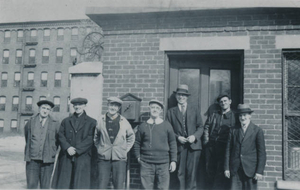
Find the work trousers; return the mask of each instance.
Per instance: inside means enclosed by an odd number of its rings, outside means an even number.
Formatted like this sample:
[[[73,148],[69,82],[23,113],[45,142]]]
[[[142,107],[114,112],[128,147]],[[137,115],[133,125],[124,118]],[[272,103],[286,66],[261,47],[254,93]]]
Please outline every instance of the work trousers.
[[[39,182],[40,184],[40,189],[48,189],[50,188],[50,184],[51,176],[53,171],[54,165],[54,163],[43,163],[43,161],[41,160],[32,160],[28,162],[26,162],[26,170],[27,188],[30,189],[37,189],[38,187]]]

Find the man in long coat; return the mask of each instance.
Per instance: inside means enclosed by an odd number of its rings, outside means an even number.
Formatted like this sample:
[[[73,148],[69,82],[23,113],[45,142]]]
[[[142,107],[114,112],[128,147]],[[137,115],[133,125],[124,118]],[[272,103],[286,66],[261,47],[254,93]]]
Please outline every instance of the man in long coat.
[[[174,175],[172,175],[171,180],[171,188],[190,189],[196,189],[197,187],[196,180],[198,168],[202,147],[201,137],[204,129],[202,123],[201,115],[199,109],[187,104],[187,100],[190,95],[187,85],[179,85],[176,92],[175,92],[178,105],[175,107],[169,109],[167,113],[167,119],[171,124],[174,130],[175,135],[177,142],[177,149],[178,153],[177,164],[177,168],[175,172],[176,176],[174,180]],[[179,182],[179,187],[175,185]]]
[[[96,120],[88,116],[84,110],[87,103],[87,99],[83,98],[76,98],[71,101],[76,112],[71,116],[66,118],[62,121],[58,136],[59,143],[61,147],[61,150],[58,157],[58,161],[56,170],[54,175],[53,184],[53,188],[62,189],[90,189],[91,169],[91,149],[93,145],[93,135],[95,130],[96,124]]]
[[[224,171],[226,177],[231,179],[231,190],[248,190],[257,189],[257,181],[262,179],[262,177],[266,162],[266,154],[264,137],[263,130],[255,124],[251,122],[251,113],[253,112],[248,105],[244,104],[239,104],[238,107],[237,112],[239,115],[240,124],[230,130],[230,131],[227,143],[224,166],[225,172]]]

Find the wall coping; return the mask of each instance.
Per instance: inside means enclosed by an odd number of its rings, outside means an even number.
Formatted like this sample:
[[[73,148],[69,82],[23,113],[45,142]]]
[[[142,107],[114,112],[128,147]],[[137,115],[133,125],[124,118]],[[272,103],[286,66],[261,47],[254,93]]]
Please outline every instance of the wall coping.
[[[102,67],[103,63],[101,62],[83,62],[81,63],[76,65],[69,68],[69,73],[72,74],[85,74],[83,73],[90,74],[101,74],[102,72]]]

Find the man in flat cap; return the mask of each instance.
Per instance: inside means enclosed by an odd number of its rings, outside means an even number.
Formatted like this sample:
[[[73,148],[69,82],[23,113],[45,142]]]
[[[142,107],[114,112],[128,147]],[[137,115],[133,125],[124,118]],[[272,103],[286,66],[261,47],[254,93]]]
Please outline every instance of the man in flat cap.
[[[59,143],[61,147],[61,150],[59,154],[58,161],[53,180],[53,188],[62,189],[90,189],[91,169],[91,151],[93,144],[93,138],[94,132],[96,125],[96,120],[88,116],[85,111],[85,108],[88,101],[84,98],[76,98],[71,100],[75,111],[73,115],[64,119],[61,124],[58,136]]]
[[[204,134],[203,134],[206,153],[206,163],[207,181],[208,189],[225,189],[223,190],[229,189],[230,185],[230,180],[224,176],[224,167],[225,151],[230,128],[234,127],[236,123],[235,115],[230,106],[232,101],[230,97],[227,93],[221,93],[217,98],[218,103],[220,107],[220,110],[214,111],[207,119],[204,128]]]
[[[201,153],[202,148],[202,144],[201,139],[203,132],[203,128],[201,116],[199,109],[187,103],[188,97],[191,95],[188,91],[188,86],[183,84],[178,86],[176,92],[174,92],[177,100],[177,106],[169,109],[167,113],[167,120],[172,124],[177,142],[178,157],[177,160],[176,178],[172,177],[171,181],[171,185],[175,185],[171,188],[178,189],[196,189],[197,187],[196,181],[199,161]]]
[[[177,156],[177,148],[175,136],[173,129],[170,123],[160,118],[160,115],[163,111],[164,105],[159,101],[154,99],[149,102],[150,114],[150,118],[145,122],[140,125],[136,135],[136,140],[134,146],[134,152],[140,164],[140,172],[141,182],[144,189],[169,189],[170,172],[174,172],[176,168]]]
[[[257,189],[257,181],[262,179],[262,177],[266,162],[266,155],[264,135],[263,130],[255,124],[251,122],[251,113],[253,112],[250,107],[246,104],[239,104],[237,110],[237,114],[239,114],[239,119],[240,123],[230,130],[226,149],[225,162],[224,166],[225,172],[224,172],[226,177],[231,179],[231,189],[236,190],[248,190]]]
[[[135,135],[130,124],[127,119],[118,113],[122,105],[122,100],[116,97],[111,97],[107,99],[108,101],[108,110],[106,114],[99,120],[95,131],[94,138],[94,142],[97,149],[98,157],[98,165],[99,185],[99,189],[107,189],[108,187],[111,171],[112,173],[112,180],[114,189],[125,189],[126,168],[127,158],[127,154],[133,146],[135,139]]]
[[[39,188],[44,189],[50,189],[50,181],[53,170],[57,148],[58,148],[57,135],[59,128],[59,122],[54,119],[49,115],[52,110],[54,103],[50,101],[46,100],[42,100],[37,102],[39,113],[31,118],[26,124],[24,129],[26,145],[25,146],[25,154],[24,159],[26,162],[26,169],[27,189],[37,189],[39,184]]]

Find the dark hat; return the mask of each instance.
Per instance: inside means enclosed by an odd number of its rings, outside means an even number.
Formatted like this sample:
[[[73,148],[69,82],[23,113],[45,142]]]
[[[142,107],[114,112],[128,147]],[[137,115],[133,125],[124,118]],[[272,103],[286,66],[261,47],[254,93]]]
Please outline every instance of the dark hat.
[[[186,94],[184,95],[190,96],[191,95],[188,91],[188,86],[184,84],[182,84],[178,86],[176,91],[172,91],[175,93]]]
[[[246,113],[251,113],[254,111],[252,110],[251,109],[248,104],[239,104],[237,108],[236,114],[237,112],[237,114]]]
[[[217,98],[218,103],[223,97],[229,97],[227,98],[231,99],[230,95],[226,93],[221,93]]]
[[[116,97],[110,97],[106,100],[110,103],[120,103],[118,104],[122,105],[123,101],[120,99]]]
[[[159,105],[163,110],[164,108],[164,107],[163,103],[157,100],[153,99],[149,101],[149,105],[153,103],[155,103]]]
[[[51,106],[52,109],[55,105],[54,104],[54,103],[48,100],[39,100],[41,101],[37,102],[37,104],[39,107],[44,104],[47,104]]]
[[[85,98],[77,97],[79,98],[75,98],[71,100],[71,103],[74,104],[87,104],[88,102],[89,101]]]

